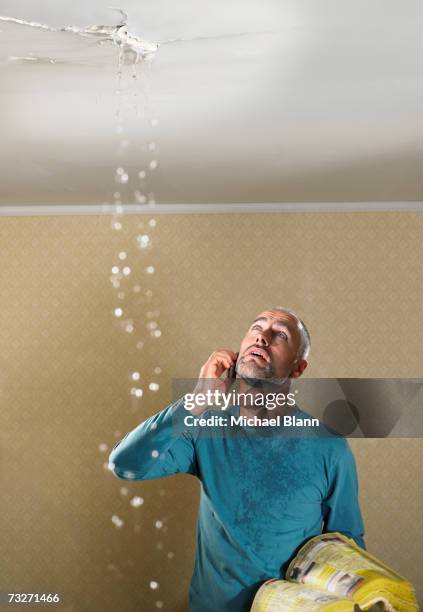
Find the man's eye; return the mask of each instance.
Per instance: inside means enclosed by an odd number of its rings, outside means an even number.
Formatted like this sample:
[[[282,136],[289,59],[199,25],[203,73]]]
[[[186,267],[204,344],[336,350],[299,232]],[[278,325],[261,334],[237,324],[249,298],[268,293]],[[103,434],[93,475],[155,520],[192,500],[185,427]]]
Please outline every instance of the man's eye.
[[[287,334],[286,336],[285,332],[278,332],[277,335],[285,339],[287,339]]]

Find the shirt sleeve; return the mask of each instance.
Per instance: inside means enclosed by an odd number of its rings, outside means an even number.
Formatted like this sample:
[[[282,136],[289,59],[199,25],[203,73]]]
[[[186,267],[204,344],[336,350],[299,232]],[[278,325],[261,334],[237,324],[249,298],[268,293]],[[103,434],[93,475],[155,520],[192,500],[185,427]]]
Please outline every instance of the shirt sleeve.
[[[334,532],[338,532],[354,540],[361,548],[366,549],[364,538],[364,526],[359,504],[358,493],[358,481],[355,460],[352,452],[346,440],[345,446],[333,469],[328,493],[323,502],[323,533]]]
[[[195,449],[194,432],[190,432],[188,427],[183,427],[183,417],[187,414],[182,398],[158,413],[150,417],[124,436],[124,438],[115,445],[109,456],[109,468],[118,478],[128,480],[151,480],[161,478],[178,473],[187,473],[198,477],[198,467]]]

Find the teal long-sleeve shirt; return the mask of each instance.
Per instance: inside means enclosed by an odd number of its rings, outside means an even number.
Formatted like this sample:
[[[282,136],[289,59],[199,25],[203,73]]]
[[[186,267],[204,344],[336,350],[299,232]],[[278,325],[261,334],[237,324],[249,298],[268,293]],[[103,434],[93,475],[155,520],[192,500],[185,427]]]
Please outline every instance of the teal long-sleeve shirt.
[[[185,426],[184,417],[188,415],[182,398],[138,425],[114,446],[109,458],[110,467],[117,477],[127,480],[152,480],[179,473],[191,474],[199,479],[201,486],[197,531],[196,557],[189,595],[190,612],[247,612],[260,585],[269,578],[284,578],[288,563],[306,540],[323,532],[339,532],[355,540],[358,545],[365,549],[363,523],[358,500],[358,487],[355,461],[347,441],[342,437],[330,435],[325,427],[311,428],[287,428],[271,428],[271,435],[263,435],[264,427],[222,426],[217,427]],[[239,406],[225,411],[229,420],[231,415],[239,416]],[[310,416],[295,407],[291,413],[299,418]],[[209,410],[202,417],[223,413]]]

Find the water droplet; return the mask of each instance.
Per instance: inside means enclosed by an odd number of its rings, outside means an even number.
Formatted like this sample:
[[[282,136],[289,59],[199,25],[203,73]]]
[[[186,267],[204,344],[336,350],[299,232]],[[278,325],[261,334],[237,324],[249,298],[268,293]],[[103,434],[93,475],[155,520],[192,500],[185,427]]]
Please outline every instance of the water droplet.
[[[159,373],[160,375],[162,371],[161,367],[157,366],[158,367],[155,367],[153,371],[154,371],[154,373],[158,375]]]
[[[163,526],[163,522],[159,520],[155,521],[155,526],[158,530],[159,529]]]
[[[125,266],[122,270],[122,271],[125,276],[129,276],[131,272],[131,268],[127,266]]]
[[[150,588],[153,590],[155,590],[159,588],[159,583],[155,581],[150,581]]]
[[[120,491],[121,495],[126,496],[128,494],[129,490],[127,487],[121,487]]]
[[[148,274],[152,274],[156,271],[155,270],[154,266],[148,266],[145,270],[146,273]]]
[[[151,455],[153,458],[157,458],[159,456],[159,452],[157,450],[153,450],[151,453]]]
[[[162,333],[161,331],[157,329],[158,330],[154,330],[153,335],[157,338],[161,337]]]
[[[123,525],[124,523],[125,522],[116,515],[113,515],[111,520],[117,528],[121,528]]]
[[[154,392],[158,391],[159,389],[159,384],[154,382],[153,382],[149,384],[149,389]]]
[[[144,179],[146,176],[146,172],[143,170],[142,170],[138,172],[138,176],[140,179]]]
[[[127,257],[127,253],[125,251],[121,251],[118,256],[120,260],[125,260]]]
[[[163,603],[162,601],[156,601],[155,604],[157,608],[162,608],[164,604]]]
[[[118,299],[119,299],[123,300],[125,296],[125,293],[123,292],[119,292],[117,295]]]
[[[113,266],[112,269],[112,274],[118,274],[119,272],[119,267],[117,266]]]
[[[147,298],[151,298],[153,295],[153,291],[151,289],[147,289],[149,290],[146,290],[145,294]]]
[[[133,371],[135,372],[132,372],[131,376],[132,380],[137,381],[135,380],[140,380],[140,373],[137,371]]]
[[[150,227],[154,227],[158,224],[157,223],[156,219],[153,218],[149,220],[149,225]]]
[[[113,221],[112,224],[112,229],[116,230],[120,230],[122,229],[122,225],[121,223],[117,221]]]
[[[150,244],[151,241],[149,236],[146,234],[141,234],[137,236],[137,240],[140,248],[147,248]]]
[[[168,552],[167,555],[168,558],[170,559],[174,558],[174,553],[172,552]]]
[[[129,175],[125,172],[124,168],[120,167],[118,167],[116,171],[115,180],[124,184],[126,184],[127,183],[129,179]]]
[[[152,170],[155,170],[158,166],[158,161],[156,160],[151,160],[149,164],[149,168]]]
[[[130,501],[131,506],[135,507],[139,507],[144,503],[144,499],[143,498],[138,496],[134,496]]]
[[[100,452],[106,452],[108,448],[107,444],[105,443],[100,443],[98,447]]]
[[[153,330],[157,328],[158,327],[158,323],[155,321],[150,321],[152,322],[148,322],[146,326],[148,329]]]
[[[135,199],[140,203],[144,203],[147,201],[147,197],[141,192],[138,190],[134,192]]]
[[[121,317],[123,313],[123,310],[120,308],[116,308],[114,311],[114,315],[117,317]]]
[[[134,325],[131,323],[127,323],[125,326],[125,331],[128,333],[132,333],[134,330]]]
[[[143,390],[140,388],[133,387],[132,389],[131,387],[131,394],[139,398],[142,397],[143,393]]]
[[[152,424],[151,422],[150,429],[153,430],[157,429],[157,423],[153,422]]]
[[[124,470],[123,475],[126,479],[135,479],[135,473],[131,471],[125,471]]]

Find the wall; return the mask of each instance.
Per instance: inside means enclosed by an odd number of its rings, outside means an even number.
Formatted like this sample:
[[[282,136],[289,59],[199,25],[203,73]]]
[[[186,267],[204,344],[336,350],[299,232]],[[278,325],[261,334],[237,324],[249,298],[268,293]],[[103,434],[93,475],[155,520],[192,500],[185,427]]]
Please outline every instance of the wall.
[[[102,467],[111,448],[122,435],[171,401],[171,378],[194,376],[211,351],[218,347],[236,348],[254,314],[271,305],[285,305],[299,311],[311,330],[312,348],[308,377],[421,377],[423,373],[423,328],[421,324],[423,235],[423,215],[416,213],[355,213],[351,214],[299,214],[158,216],[151,251],[143,254],[135,248],[135,235],[145,230],[147,217],[127,216],[122,232],[112,231],[108,216],[1,218],[0,223],[1,268],[0,357],[2,528],[3,554],[0,561],[3,589],[60,591],[65,597],[65,611],[153,610],[160,601],[168,612],[184,612],[193,560],[199,483],[184,474],[152,482],[124,483]],[[369,549],[415,583],[423,603],[419,572],[423,561],[423,532],[421,528],[423,440],[418,439],[352,440],[359,470],[362,503]],[[125,283],[124,309],[137,321],[133,334],[122,331],[112,313],[119,301],[108,277],[121,249],[127,250],[132,273]],[[150,339],[145,328],[148,309],[160,308],[161,338]],[[140,401],[130,395],[129,371],[140,370],[145,394]],[[163,368],[158,393],[147,390],[155,366]],[[152,261],[158,271],[148,279],[141,270]],[[134,509],[128,501],[135,495],[145,498],[142,506]],[[151,306],[146,304],[145,287],[154,290]],[[125,521],[120,529],[111,522],[113,514]],[[130,289],[137,280],[143,288],[139,295]],[[134,344],[143,337],[146,345],[139,351]],[[157,591],[149,587],[151,580],[160,582]],[[101,452],[98,445],[106,444],[109,450]]]

